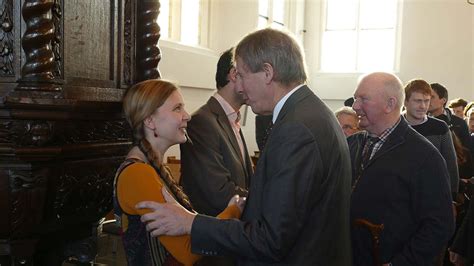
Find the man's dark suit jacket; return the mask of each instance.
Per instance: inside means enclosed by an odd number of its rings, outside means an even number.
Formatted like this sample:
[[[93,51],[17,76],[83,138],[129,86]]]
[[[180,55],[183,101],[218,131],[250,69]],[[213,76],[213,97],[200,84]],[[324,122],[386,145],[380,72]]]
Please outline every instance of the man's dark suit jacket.
[[[212,255],[230,254],[236,257],[240,265],[293,265],[330,266],[351,265],[349,221],[350,174],[350,159],[346,140],[335,117],[329,109],[307,86],[302,86],[290,96],[280,111],[257,165],[255,174],[252,178],[247,202],[241,220],[221,220],[197,214],[193,223],[191,235],[193,253]]]
[[[388,137],[386,141],[369,162],[363,172],[360,168],[362,158],[361,154],[366,140],[367,131],[356,133],[348,138],[351,155],[354,179],[361,175],[352,193],[351,208],[351,220],[362,218],[376,224],[385,224],[380,237],[380,255],[381,263],[392,262],[394,266],[400,265],[409,266],[417,266],[432,265],[434,257],[441,252],[442,246],[446,245],[454,230],[454,221],[451,195],[448,183],[448,174],[445,162],[436,148],[425,138],[409,126],[402,116],[400,123]],[[370,233],[366,228],[352,226],[352,242],[354,261],[354,266],[364,266],[373,265],[372,248],[372,242]]]
[[[189,197],[195,210],[200,213],[215,216],[225,209],[231,197],[236,194],[243,196],[247,196],[248,181],[252,173],[252,167],[246,146],[244,150],[246,155],[242,158],[239,146],[233,130],[226,114],[218,101],[212,96],[208,102],[195,112],[188,124],[187,130],[192,143],[188,142],[180,146],[181,150],[181,184]],[[245,147],[245,141],[242,134],[241,136]]]

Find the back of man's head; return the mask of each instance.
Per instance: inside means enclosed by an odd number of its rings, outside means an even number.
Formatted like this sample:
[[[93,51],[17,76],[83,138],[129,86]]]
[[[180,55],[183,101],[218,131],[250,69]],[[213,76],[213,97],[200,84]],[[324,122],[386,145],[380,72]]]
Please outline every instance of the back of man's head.
[[[279,82],[284,85],[291,85],[305,83],[307,78],[304,56],[301,48],[293,36],[280,30],[268,28],[256,31],[248,35],[240,41],[235,50],[235,58],[239,57],[249,69],[253,73],[262,71],[265,63],[272,65],[274,73],[274,81]]]
[[[446,88],[442,85],[438,83],[431,83],[431,87],[436,94],[437,94],[440,99],[446,99],[446,101],[444,105],[446,105],[446,103],[448,99],[448,92]]]
[[[229,83],[229,79],[228,75],[230,71],[234,65],[233,56],[233,48],[231,48],[222,53],[222,54],[219,59],[217,65],[216,73],[215,77],[216,83],[216,87],[218,90],[222,88],[228,84]]]
[[[424,80],[420,79],[414,79],[412,80],[411,80],[406,84],[404,89],[405,93],[405,100],[408,101],[413,93],[420,93],[424,95],[431,95],[431,85]]]

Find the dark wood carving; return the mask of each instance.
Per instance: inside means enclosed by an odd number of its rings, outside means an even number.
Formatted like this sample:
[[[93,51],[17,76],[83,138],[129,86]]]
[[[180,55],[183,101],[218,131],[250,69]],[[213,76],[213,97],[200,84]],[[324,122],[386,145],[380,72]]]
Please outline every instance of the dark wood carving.
[[[157,43],[159,38],[159,28],[155,21],[158,14],[159,2],[154,0],[133,1],[129,0],[0,0],[0,213],[0,265],[61,265],[65,258],[70,256],[81,257],[85,262],[94,258],[97,222],[112,208],[113,179],[116,169],[131,146],[131,132],[122,115],[121,99],[125,89],[137,81],[160,77],[157,66],[161,56]]]
[[[157,68],[158,64],[161,59],[161,52],[157,45],[160,36],[159,34],[160,30],[156,21],[159,11],[159,2],[152,0],[142,0],[138,6],[137,29],[137,33],[136,37],[137,47],[141,47],[137,51],[137,60],[136,64],[137,68],[137,81],[141,81],[149,79],[155,79],[160,77],[161,75]]]
[[[133,17],[132,16],[133,10],[134,4],[133,6],[132,0],[125,0],[124,7],[124,32],[123,36],[124,44],[124,55],[123,75],[124,85],[128,85],[132,84],[133,76],[132,71],[135,67],[133,63],[135,62],[132,60],[133,54],[133,42],[134,36],[133,32],[132,21]]]
[[[10,179],[11,203],[11,233],[10,237],[14,239],[25,237],[31,234],[36,224],[40,223],[42,216],[41,211],[44,206],[45,195],[47,178],[44,172],[33,171],[26,169],[17,169],[13,168],[8,171],[8,175]]]
[[[63,66],[62,62],[63,46],[63,38],[62,31],[63,33],[62,22],[62,0],[55,0],[52,9],[52,19],[55,31],[54,36],[52,40],[52,49],[54,57],[54,66],[53,75],[55,79],[63,79]]]
[[[14,55],[13,46],[14,30],[12,17],[13,9],[13,0],[0,0],[0,21],[1,25],[0,32],[0,76],[13,76],[14,74],[13,59]]]
[[[22,39],[22,46],[25,53],[25,57],[26,61],[22,68],[22,80],[25,82],[51,82],[54,78],[53,72],[54,70],[54,56],[51,45],[53,39],[55,34],[54,29],[54,23],[50,17],[54,1],[52,0],[25,0],[22,7],[22,15],[26,25],[26,30]]]

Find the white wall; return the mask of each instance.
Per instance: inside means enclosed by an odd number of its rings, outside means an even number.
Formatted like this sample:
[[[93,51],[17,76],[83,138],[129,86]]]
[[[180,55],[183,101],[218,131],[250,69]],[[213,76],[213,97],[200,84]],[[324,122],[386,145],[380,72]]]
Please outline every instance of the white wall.
[[[399,69],[396,73],[404,82],[414,78],[422,78],[430,82],[438,82],[444,84],[449,90],[450,98],[462,97],[474,101],[474,6],[469,5],[464,1],[440,0],[405,0],[401,5],[401,43],[399,52],[400,56]],[[325,99],[334,101],[343,100],[351,96],[356,84],[359,74],[328,74],[319,72],[319,41],[321,34],[321,20],[320,22],[322,0],[308,0],[306,4],[306,24],[307,34],[305,40],[305,50],[309,67],[310,77],[310,84],[315,92]]]
[[[423,78],[430,82],[437,82],[445,85],[449,92],[449,99],[460,97],[474,101],[474,41],[474,31],[473,14],[474,6],[468,4],[464,1],[438,0],[411,0],[404,3],[400,69],[400,77],[405,81],[418,77]]]
[[[402,20],[399,70],[397,73],[404,82],[417,77],[425,79],[430,82],[438,82],[446,85],[450,93],[450,98],[461,97],[474,101],[474,6],[469,5],[463,0],[405,0],[402,5]],[[246,34],[254,30],[256,26],[258,5],[256,0],[210,0],[209,49],[189,48],[160,40],[163,58],[159,66],[163,77],[175,81],[181,85],[188,111],[193,112],[206,101],[214,92],[214,81],[215,67],[220,53],[234,45]],[[289,17],[289,27],[304,44],[309,73],[309,86],[334,110],[340,107],[345,99],[352,96],[359,74],[329,74],[319,72],[319,40],[321,32],[321,0],[291,0],[290,10],[296,10]],[[246,123],[242,128],[250,151],[257,150],[254,134],[254,116],[249,107]],[[167,154],[179,156],[179,150],[176,146]]]

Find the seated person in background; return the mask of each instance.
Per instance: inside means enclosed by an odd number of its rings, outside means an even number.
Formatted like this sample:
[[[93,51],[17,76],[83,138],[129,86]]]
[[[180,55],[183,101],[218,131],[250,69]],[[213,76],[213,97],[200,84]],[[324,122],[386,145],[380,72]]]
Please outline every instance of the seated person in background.
[[[356,113],[351,107],[346,107],[346,106],[339,109],[335,112],[335,115],[346,137],[350,136],[351,135],[360,131],[359,126],[359,121],[358,117]]]
[[[468,103],[467,101],[461,98],[457,98],[450,101],[448,106],[452,112],[453,114],[462,119],[464,119],[464,110]]]
[[[150,211],[146,209],[136,209],[135,205],[140,201],[149,200],[160,202],[170,201],[174,198],[189,211],[193,213],[193,208],[187,197],[176,183],[168,170],[163,164],[163,156],[169,147],[178,143],[183,143],[187,141],[186,127],[190,117],[184,108],[183,98],[175,84],[161,80],[148,80],[132,86],[125,94],[123,101],[123,107],[125,116],[133,131],[134,145],[129,152],[124,162],[117,171],[114,190],[114,210],[115,216],[123,232],[122,237],[128,265],[137,266],[162,265],[176,265],[176,261],[185,265],[192,265],[201,257],[190,252],[190,235],[185,235],[174,237],[153,237],[146,231],[145,224],[140,221],[140,216]],[[237,196],[231,199],[227,208],[220,214],[219,218],[239,218],[241,211],[237,205],[244,202]]]

